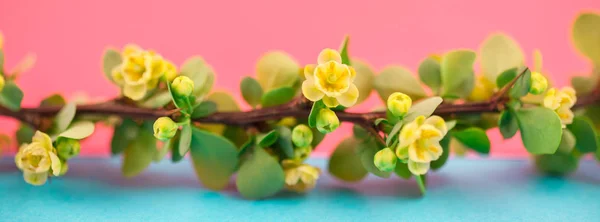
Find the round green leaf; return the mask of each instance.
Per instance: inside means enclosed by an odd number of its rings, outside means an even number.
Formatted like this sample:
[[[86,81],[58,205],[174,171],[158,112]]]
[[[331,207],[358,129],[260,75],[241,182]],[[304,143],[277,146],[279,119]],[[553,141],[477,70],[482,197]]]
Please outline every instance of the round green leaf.
[[[152,131],[146,127],[139,131],[138,136],[135,140],[133,140],[125,150],[123,156],[122,174],[127,177],[132,177],[137,175],[145,170],[151,163],[156,151],[157,153],[156,141],[153,135]]]
[[[261,99],[261,103],[263,107],[270,107],[284,104],[292,100],[297,92],[292,88],[290,87],[282,87],[280,88],[273,89],[269,91],[268,91],[263,95]]]
[[[580,116],[574,118],[571,124],[567,125],[568,129],[572,132],[576,139],[576,143],[575,146],[581,153],[585,153],[594,152],[598,149],[598,143],[597,136],[598,136],[593,124],[587,117]]]
[[[259,199],[271,196],[277,193],[284,187],[285,177],[283,169],[275,159],[275,158],[271,156],[262,148],[256,147],[253,153],[247,160],[243,162],[239,170],[236,180],[236,185],[241,195],[249,199]]]
[[[25,143],[31,143],[33,137],[35,132],[31,127],[25,124],[21,124],[16,132],[16,138],[19,145]]]
[[[509,110],[505,110],[501,113],[498,124],[500,132],[504,139],[508,139],[513,137],[517,132],[519,127],[514,113]]]
[[[419,76],[422,82],[431,88],[434,94],[438,94],[442,84],[441,75],[441,67],[440,62],[433,58],[429,57],[422,61],[418,69]]]
[[[189,77],[194,83],[194,88],[193,95],[200,101],[210,92],[214,84],[215,74],[211,66],[205,62],[203,58],[198,56],[194,56],[186,60],[183,64],[180,69],[180,74]]]
[[[259,59],[256,65],[256,76],[258,81],[262,87],[263,91],[267,92],[277,88],[293,86],[296,81],[299,77],[300,67],[297,62],[287,53],[280,51],[273,51],[265,54]]]
[[[147,99],[137,104],[139,105],[139,106],[147,108],[152,108],[152,109],[164,107],[166,105],[170,102],[172,97],[170,92],[159,92]]]
[[[375,166],[374,162],[374,158],[375,154],[379,151],[378,144],[373,140],[375,139],[367,139],[367,140],[360,142],[358,145],[359,154],[361,158],[362,166],[369,172],[379,177],[385,178],[389,178],[391,174],[391,172],[385,172],[380,170]]]
[[[576,76],[571,79],[571,83],[573,87],[576,91],[576,94],[579,96],[586,95],[592,92],[596,87],[596,85],[598,81],[594,78],[580,76]]]
[[[71,123],[75,116],[76,112],[76,104],[73,102],[69,102],[71,103],[66,104],[57,114],[54,120],[54,122],[55,132],[60,133],[66,130],[67,128]]]
[[[578,16],[573,25],[572,34],[573,42],[577,50],[585,56],[589,58],[594,64],[599,65],[600,63],[600,15],[596,13],[583,13]]]
[[[496,81],[498,75],[509,69],[522,66],[525,62],[524,55],[518,43],[509,36],[502,33],[497,33],[488,37],[481,45],[479,50],[480,56],[480,62],[482,71],[489,81],[494,82]]]
[[[66,100],[59,94],[54,94],[50,96],[41,101],[40,106],[63,106],[66,104]]]
[[[510,89],[509,94],[510,98],[518,99],[522,97],[527,95],[531,86],[531,70],[527,69],[524,74],[519,77],[516,81],[512,88]]]
[[[104,52],[103,59],[103,70],[105,75],[110,81],[115,82],[112,78],[112,70],[117,66],[121,64],[122,62],[121,54],[117,51],[113,49],[108,49]]]
[[[371,93],[373,89],[375,74],[373,70],[369,64],[361,60],[355,59],[351,59],[352,67],[356,70],[356,75],[354,83],[358,90],[359,94],[356,104],[360,104],[368,98]]]
[[[430,166],[432,170],[436,170],[441,168],[447,161],[449,157],[450,153],[450,144],[451,138],[452,138],[450,133],[448,133],[440,142],[443,152],[439,159],[436,160],[431,162]]]
[[[406,179],[408,179],[412,177],[412,174],[409,169],[407,164],[400,161],[399,160],[396,164],[396,166],[394,172],[400,177]]]
[[[219,92],[214,92],[207,97],[206,100],[213,102],[217,105],[217,111],[222,112],[230,112],[241,111],[235,99],[228,92],[218,91]],[[200,128],[222,135],[225,130],[225,125],[221,124],[202,124]]]
[[[374,87],[383,101],[387,101],[389,95],[395,92],[400,92],[408,95],[414,100],[425,97],[426,93],[423,88],[419,82],[412,73],[412,72],[405,68],[401,66],[388,66],[381,71],[379,75],[375,77],[374,83]]]
[[[408,123],[412,121],[421,115],[428,117],[432,115],[437,107],[442,103],[443,99],[440,97],[431,97],[426,99],[425,99],[418,102],[411,107],[408,112],[406,116],[404,117],[403,122]]]
[[[129,145],[132,141],[136,139],[139,132],[140,128],[137,123],[130,118],[124,118],[121,123],[115,127],[113,135],[111,141],[111,153],[114,155],[118,154],[124,151]]]
[[[363,166],[357,148],[358,141],[351,137],[345,139],[338,144],[335,150],[332,154],[329,161],[328,165],[328,169],[331,174],[335,177],[341,180],[351,182],[356,182],[361,180],[367,176],[368,172]]]
[[[540,155],[535,157],[535,164],[538,170],[546,174],[561,176],[573,172],[577,169],[579,163],[579,159],[572,154],[568,153],[556,152],[558,153],[552,154]]]
[[[261,86],[256,79],[255,79],[251,77],[246,77],[241,81],[240,86],[241,93],[245,101],[250,105],[254,107],[260,104],[261,103],[261,99],[263,95],[263,91]]]
[[[178,149],[179,153],[181,156],[185,156],[185,155],[190,148],[192,137],[192,127],[190,124],[186,124],[182,126],[181,132],[179,140]]]
[[[475,127],[471,127],[460,131],[453,132],[453,137],[455,138],[464,145],[479,153],[484,154],[489,154],[491,145],[488,137],[485,131],[480,128]]]
[[[217,111],[217,104],[211,101],[203,101],[194,108],[194,110],[191,115],[192,118],[196,118],[205,117],[210,115]]]
[[[82,139],[87,137],[93,133],[95,128],[95,126],[93,122],[85,121],[79,121],[81,122],[76,122],[71,125],[68,129],[60,134],[59,133],[59,137],[62,137],[74,139]]]
[[[474,87],[475,80],[473,66],[476,56],[475,52],[467,50],[457,50],[446,53],[442,58],[440,67],[441,71],[442,89],[442,94],[444,97],[459,98],[463,98],[470,95]]]
[[[292,132],[289,128],[281,126],[280,126],[276,128],[278,135],[277,141],[276,148],[280,149],[283,154],[288,158],[294,158],[294,149],[291,138],[292,136]]]
[[[521,134],[521,138],[526,149],[533,154],[550,154],[555,153],[560,143],[562,132],[562,127],[561,122],[557,114],[552,110],[541,107],[537,107],[533,108],[526,108],[520,109],[516,112],[516,116]]]
[[[518,68],[514,67],[516,68],[509,69],[504,71],[497,77],[496,82],[497,87],[500,88],[504,87],[504,86],[512,81],[517,75]]]
[[[21,103],[24,95],[20,88],[13,82],[11,81],[7,81],[2,89],[0,93],[0,105],[2,105],[12,111],[19,111],[21,107]]]
[[[197,129],[193,127],[192,132],[191,156],[195,171],[198,177],[204,186],[213,190],[220,190],[226,187],[229,182],[230,178],[233,174],[238,163],[237,149],[235,145],[228,140],[221,136]]]
[[[557,152],[567,153],[571,153],[574,147],[575,147],[576,141],[575,136],[567,129],[563,129],[563,133],[562,135],[560,144],[558,149]]]
[[[271,131],[265,134],[259,135],[257,137],[258,145],[262,147],[269,147],[275,143],[279,137],[279,135],[277,131],[275,130],[271,130]]]

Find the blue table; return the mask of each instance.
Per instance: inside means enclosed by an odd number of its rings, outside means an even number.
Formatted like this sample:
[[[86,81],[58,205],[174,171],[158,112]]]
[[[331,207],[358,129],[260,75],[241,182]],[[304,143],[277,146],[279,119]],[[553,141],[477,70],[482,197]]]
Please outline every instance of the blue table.
[[[373,177],[356,184],[348,184],[337,181],[325,173],[319,181],[317,189],[305,196],[284,192],[268,200],[250,201],[241,199],[235,190],[234,183],[222,193],[205,190],[199,184],[188,161],[173,165],[167,161],[153,165],[143,174],[130,180],[120,176],[120,159],[75,159],[70,162],[70,170],[65,177],[54,179],[43,187],[35,187],[25,184],[10,158],[0,159],[0,221],[106,221],[317,221],[572,221],[600,221],[600,165],[592,161],[584,161],[577,172],[565,179],[537,175],[529,161],[452,159],[443,169],[429,177],[429,189],[427,195],[420,199],[415,180],[383,179]],[[326,170],[326,160],[312,158],[311,162]]]

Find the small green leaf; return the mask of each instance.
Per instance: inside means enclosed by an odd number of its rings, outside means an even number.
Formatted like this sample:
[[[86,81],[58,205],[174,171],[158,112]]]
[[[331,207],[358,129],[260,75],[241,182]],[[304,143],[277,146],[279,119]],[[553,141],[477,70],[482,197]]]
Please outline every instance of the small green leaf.
[[[341,180],[349,182],[356,182],[361,180],[367,176],[368,172],[363,166],[361,162],[361,158],[358,152],[357,147],[359,141],[351,137],[350,137],[343,140],[339,143],[329,159],[328,168],[329,172],[335,177]]]
[[[452,139],[451,133],[447,133],[445,137],[440,141],[440,145],[442,148],[443,152],[441,156],[436,160],[431,162],[430,166],[432,170],[437,170],[441,168],[447,161],[449,157],[450,153],[450,145],[451,137]]]
[[[396,166],[394,172],[400,177],[406,179],[408,179],[412,177],[412,174],[408,168],[408,166],[407,164],[400,161],[397,161]]]
[[[359,92],[359,95],[356,103],[357,105],[361,103],[367,99],[370,95],[373,89],[374,85],[375,74],[372,67],[367,63],[361,60],[355,59],[354,58],[351,60],[352,66],[356,72],[356,77],[355,75],[354,83],[357,88]]]
[[[261,86],[256,79],[255,79],[251,77],[246,77],[241,80],[240,87],[241,93],[244,99],[247,103],[253,107],[255,107],[260,104],[261,104],[261,99],[263,95],[263,90]]]
[[[245,129],[241,127],[237,126],[227,126],[223,132],[223,136],[232,142],[237,146],[240,146],[245,143],[248,139],[249,138],[247,133]]]
[[[369,172],[379,177],[386,178],[390,177],[391,173],[392,172],[388,172],[380,171],[374,164],[374,157],[375,155],[379,150],[378,144],[373,140],[375,139],[369,139],[358,144],[359,154],[361,158],[362,166]]]
[[[357,124],[354,124],[353,127],[353,134],[356,139],[365,139],[369,137],[370,136],[369,132],[367,132],[364,128]]]
[[[269,147],[274,144],[278,140],[279,136],[278,132],[275,130],[271,130],[271,131],[265,134],[259,135],[257,138],[258,145],[262,147]]]
[[[63,106],[66,104],[66,100],[59,94],[54,94],[50,96],[41,101],[40,106]]]
[[[174,144],[170,147],[172,148],[171,153],[171,161],[174,163],[176,163],[182,160],[186,156],[179,153],[179,146],[181,131],[178,131],[176,134],[171,140],[173,143]]]
[[[151,163],[154,156],[157,151],[156,145],[156,141],[151,130],[148,129],[148,127],[144,127],[139,132],[137,138],[134,139],[125,150],[123,156],[122,174],[127,177],[132,177],[137,175],[145,170]],[[152,123],[146,122],[146,126],[147,125]]]
[[[294,158],[294,148],[291,139],[292,135],[292,131],[289,128],[281,126],[276,128],[278,135],[276,147],[281,150],[285,157],[290,158]]]
[[[479,51],[480,59],[480,63],[482,71],[489,81],[495,81],[500,74],[506,70],[524,65],[525,57],[518,43],[508,35],[501,33],[496,33],[489,36],[481,45]]]
[[[264,149],[258,147],[254,149],[253,155],[243,162],[238,172],[236,180],[236,185],[241,195],[249,199],[259,199],[271,196],[280,191],[284,186],[285,178],[283,169],[274,157],[270,156]]]
[[[588,58],[595,64],[600,66],[600,14],[588,12],[587,13],[583,13],[578,16],[573,25],[572,34],[572,39],[576,48],[581,53]]]
[[[326,135],[326,134],[320,132],[315,128],[311,128],[311,129],[313,133],[313,140],[311,144],[312,147],[315,148],[322,142]]]
[[[164,158],[168,153],[169,151],[173,149],[173,145],[175,144],[175,140],[173,138],[163,142],[162,146],[155,154],[153,158],[153,162],[157,163],[164,159]]]
[[[113,49],[108,49],[104,52],[103,61],[103,70],[105,75],[110,81],[115,82],[112,78],[112,71],[114,68],[122,63],[122,58],[119,52]]]
[[[300,67],[297,62],[288,54],[282,51],[272,51],[266,53],[257,61],[256,68],[256,77],[264,92],[267,92],[277,88],[286,87],[292,87],[299,77],[299,73]]]
[[[567,125],[568,129],[572,132],[576,139],[576,143],[575,147],[582,153],[586,153],[595,152],[598,148],[599,144],[597,138],[598,135],[591,121],[587,117],[579,116],[574,118],[572,124]]]
[[[446,53],[442,58],[440,67],[441,71],[442,89],[442,94],[444,97],[459,98],[463,98],[469,96],[474,87],[475,80],[473,66],[476,56],[475,52],[467,50],[457,50]]]
[[[31,127],[25,124],[21,124],[16,132],[16,138],[19,146],[20,145],[24,143],[31,143],[33,137],[35,132]]]
[[[434,94],[438,94],[440,90],[442,84],[441,75],[441,67],[439,62],[433,58],[429,57],[422,61],[418,69],[419,76],[422,82],[432,89]]]
[[[574,172],[577,168],[580,160],[571,153],[566,153],[558,152],[554,154],[539,155],[535,157],[535,164],[538,170],[546,174],[560,176],[570,173]]]
[[[505,140],[513,137],[517,132],[519,128],[517,120],[513,111],[507,109],[501,112],[499,120],[498,125],[501,134]]]
[[[343,41],[341,46],[340,53],[343,65],[344,64],[350,66],[351,64],[350,58],[348,52],[349,36],[346,36]]]
[[[114,132],[111,141],[111,153],[114,155],[118,154],[124,151],[129,145],[132,141],[136,139],[139,131],[140,131],[140,127],[130,118],[124,118],[120,125],[115,126]]]
[[[19,111],[21,107],[21,103],[24,95],[20,88],[13,82],[11,81],[7,81],[2,89],[0,93],[0,105],[2,105],[12,111]]]
[[[171,92],[159,92],[147,99],[137,104],[140,106],[146,108],[153,108],[151,109],[159,108],[163,107],[168,104],[172,101],[172,97],[170,93]]]
[[[190,148],[190,146],[192,138],[192,127],[190,124],[186,124],[182,126],[181,133],[179,140],[178,149],[179,152],[178,152],[181,156],[185,156],[185,155]]]
[[[63,137],[68,138],[80,140],[89,136],[94,132],[95,126],[93,122],[85,121],[80,121],[74,123],[65,131],[60,134],[59,133],[59,137]]]
[[[397,122],[392,129],[388,135],[387,139],[386,140],[386,145],[389,146],[392,144],[393,140],[393,138],[397,138],[396,137],[400,131],[401,128],[403,124],[403,122]]]
[[[560,143],[562,132],[562,127],[561,122],[557,114],[552,110],[540,107],[533,108],[526,108],[520,109],[516,112],[516,116],[521,134],[521,138],[526,149],[533,154],[551,154],[556,151]]]
[[[502,88],[503,87],[514,79],[518,74],[517,75],[518,68],[514,67],[516,68],[513,68],[506,70],[500,74],[496,80],[496,84],[498,88]]]
[[[490,142],[488,137],[485,131],[480,128],[475,127],[472,127],[459,131],[454,132],[453,135],[456,139],[464,145],[470,148],[479,153],[484,154],[489,154],[490,150]]]
[[[426,193],[426,175],[419,175],[414,177],[418,185],[420,191],[422,195],[425,195]]]
[[[281,87],[283,88],[278,88],[268,91],[263,95],[261,99],[261,103],[263,107],[270,107],[284,104],[292,100],[294,97],[296,93],[294,89],[290,87]]]
[[[316,126],[317,118],[319,113],[321,109],[326,108],[325,104],[321,101],[323,100],[320,100],[314,103],[308,118],[308,124],[310,128],[315,128]]]
[[[240,146],[240,148],[238,152],[238,157],[239,157],[243,156],[246,152],[247,151],[252,147],[254,147],[256,139],[256,137],[255,136],[251,136],[245,143]]]
[[[191,151],[190,151],[195,170],[198,177],[204,186],[213,190],[221,190],[226,187],[238,164],[238,151],[234,144],[222,137],[193,127],[192,132],[193,135],[192,140]]]
[[[194,56],[186,60],[182,65],[180,71],[180,75],[189,77],[194,83],[195,88],[193,94],[198,100],[202,101],[204,97],[210,92],[213,86],[214,82],[215,74],[211,66],[204,61],[204,59],[198,56]]]
[[[211,101],[204,101],[194,108],[194,110],[191,115],[192,118],[197,118],[209,116],[217,111],[217,104]]]
[[[575,147],[576,141],[575,136],[567,129],[563,129],[563,133],[562,135],[560,144],[558,149],[557,152],[570,153],[572,152],[574,147]]]
[[[523,75],[517,80],[514,86],[510,89],[509,94],[510,97],[516,99],[520,98],[528,94],[531,86],[531,72],[528,68]]]
[[[69,102],[71,103],[66,104],[57,114],[54,120],[54,126],[55,132],[60,133],[66,130],[71,123],[75,116],[76,112],[76,104],[73,102]]]
[[[576,76],[571,79],[571,83],[573,87],[576,91],[577,96],[587,95],[588,94],[592,92],[596,87],[596,85],[598,81],[593,78],[591,78],[580,76]]]
[[[412,121],[421,115],[428,117],[432,115],[437,107],[442,103],[443,99],[440,97],[431,97],[420,101],[412,106],[409,110],[406,116],[404,117],[403,122],[408,123]]]
[[[388,66],[383,69],[378,76],[375,77],[374,83],[374,87],[380,96],[383,101],[387,101],[388,97],[395,92],[400,92],[408,95],[414,100],[416,100],[427,96],[423,88],[419,82],[412,73],[412,72],[404,67],[400,66]]]

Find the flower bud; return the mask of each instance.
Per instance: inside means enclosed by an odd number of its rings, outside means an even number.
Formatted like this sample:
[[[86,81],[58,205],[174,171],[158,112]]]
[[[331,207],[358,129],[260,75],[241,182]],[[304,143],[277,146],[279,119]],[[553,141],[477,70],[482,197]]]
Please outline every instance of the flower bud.
[[[177,76],[173,81],[171,85],[172,89],[176,95],[187,97],[191,95],[194,89],[194,83],[189,77],[185,76]]]
[[[412,102],[411,98],[407,95],[399,92],[395,92],[388,97],[387,102],[387,106],[390,111],[394,116],[399,117],[403,117],[407,113],[410,108],[412,104]]]
[[[282,118],[277,124],[278,125],[288,127],[290,128],[297,124],[297,122],[296,118],[292,117],[284,117],[286,118]]]
[[[396,165],[397,159],[396,154],[389,148],[384,148],[376,153],[374,157],[374,163],[377,168],[382,171],[386,172],[390,172],[394,170]]]
[[[546,91],[546,90],[548,86],[548,82],[546,78],[541,74],[538,72],[532,72],[531,75],[531,86],[529,90],[530,93],[536,95],[538,95]]]
[[[317,125],[317,129],[322,133],[329,133],[333,131],[338,128],[340,123],[338,118],[334,112],[328,109],[321,109],[318,115],[316,125]]]
[[[5,84],[5,82],[4,77],[0,75],[0,93],[2,91]]]
[[[294,156],[293,160],[297,162],[297,163],[301,163],[309,157],[312,151],[312,147],[310,146],[307,146],[303,147],[296,147],[294,150]]]
[[[80,151],[80,144],[78,140],[69,138],[59,137],[57,141],[56,142],[56,147],[58,154],[59,157],[64,160],[67,160],[73,157],[78,155]]]
[[[295,146],[298,147],[304,147],[308,146],[312,143],[313,137],[313,133],[311,129],[307,126],[303,124],[300,124],[295,127],[292,132],[292,140]]]
[[[178,125],[174,121],[167,117],[159,117],[155,122],[153,126],[154,134],[155,138],[159,139],[160,140],[165,141],[173,137],[176,133],[178,129]]]

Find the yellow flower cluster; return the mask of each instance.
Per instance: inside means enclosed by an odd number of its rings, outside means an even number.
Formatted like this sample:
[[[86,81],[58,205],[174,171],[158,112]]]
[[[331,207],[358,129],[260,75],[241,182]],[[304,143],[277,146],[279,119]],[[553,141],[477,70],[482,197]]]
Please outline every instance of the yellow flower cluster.
[[[399,143],[396,149],[396,156],[402,160],[407,160],[409,170],[415,175],[421,175],[427,173],[430,166],[430,162],[438,159],[442,154],[443,150],[439,143],[446,134],[448,130],[445,122],[440,116],[432,116],[426,119],[424,116],[418,116],[415,120],[403,127],[399,134]]]
[[[115,67],[112,71],[112,77],[115,82],[116,83],[123,88],[123,94],[127,97],[133,100],[141,100],[149,90],[155,89],[158,85],[160,79],[163,75],[170,81],[174,79],[177,75],[177,67],[171,62],[162,58],[163,57],[153,51],[146,51],[135,45],[128,45],[123,48],[121,55],[123,59],[121,64]]]
[[[22,170],[26,182],[35,185],[43,185],[47,180],[49,174],[56,176],[61,175],[61,167],[66,169],[66,165],[63,165],[57,154],[57,150],[53,147],[51,138],[47,134],[37,131],[32,139],[32,143],[22,145],[15,157],[15,162],[18,168]]]
[[[546,94],[543,101],[543,106],[550,109],[555,111],[558,115],[564,128],[573,121],[574,115],[571,109],[575,104],[577,99],[575,90],[570,87],[565,87],[560,90],[557,90],[554,88],[549,89]]]
[[[336,50],[330,49],[323,49],[318,56],[318,63],[316,66],[312,64],[304,66],[304,74],[306,79],[302,85],[302,91],[305,97],[312,101],[317,101],[322,99],[325,105],[329,107],[335,107],[341,104],[342,106],[349,107],[355,104],[358,98],[359,93],[358,89],[353,82],[356,76],[356,72],[353,68],[342,63],[341,55]]]
[[[285,178],[285,185],[287,189],[298,192],[304,192],[308,191],[312,189],[316,186],[316,182],[319,177],[320,169],[307,164],[300,164],[295,161],[291,160],[283,160],[282,164],[284,168]]]

